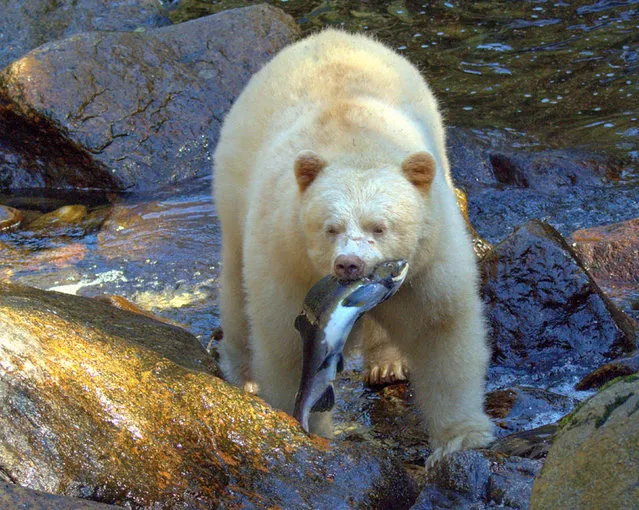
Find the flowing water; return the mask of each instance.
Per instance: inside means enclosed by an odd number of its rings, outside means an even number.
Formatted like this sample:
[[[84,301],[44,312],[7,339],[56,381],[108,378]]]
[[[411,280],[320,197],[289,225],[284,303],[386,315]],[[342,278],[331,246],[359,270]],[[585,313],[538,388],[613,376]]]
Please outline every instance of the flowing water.
[[[372,34],[406,56],[421,69],[433,87],[450,124],[490,131],[495,129],[508,131],[516,145],[534,148],[569,148],[606,154],[618,160],[621,180],[636,183],[639,178],[639,74],[639,1],[588,0],[566,1],[533,0],[464,2],[460,0],[438,1],[326,1],[270,0],[270,4],[280,7],[296,18],[306,34],[328,25]],[[233,6],[249,5],[254,2],[184,0],[173,15],[176,20],[184,20]]]
[[[567,148],[603,154],[617,161],[619,181],[625,188],[639,185],[638,72],[639,1],[507,1],[463,2],[456,0],[431,2],[327,1],[270,1],[294,16],[306,34],[328,25],[374,34],[420,67],[439,96],[448,124],[470,128],[485,138],[507,136],[510,144],[528,149]],[[210,193],[210,177],[206,177],[150,196],[93,197],[81,196],[0,196],[0,203],[20,208],[30,221],[65,204],[84,203],[89,209],[77,223],[0,232],[0,277],[42,288],[92,296],[105,293],[123,295],[141,307],[187,326],[205,345],[219,322],[217,304],[220,237]],[[231,0],[219,1],[183,0],[171,12],[174,23],[255,2]]]

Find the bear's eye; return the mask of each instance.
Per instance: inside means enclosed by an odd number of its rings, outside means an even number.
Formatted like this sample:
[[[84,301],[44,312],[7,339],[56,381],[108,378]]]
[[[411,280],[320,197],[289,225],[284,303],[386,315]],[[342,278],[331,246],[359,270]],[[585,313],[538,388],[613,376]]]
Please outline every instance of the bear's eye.
[[[383,225],[379,224],[374,224],[371,229],[373,233],[374,234],[380,236],[378,235],[382,235],[385,233],[385,229]]]
[[[330,225],[326,227],[326,233],[330,235],[337,235],[338,233],[338,229],[336,226]]]

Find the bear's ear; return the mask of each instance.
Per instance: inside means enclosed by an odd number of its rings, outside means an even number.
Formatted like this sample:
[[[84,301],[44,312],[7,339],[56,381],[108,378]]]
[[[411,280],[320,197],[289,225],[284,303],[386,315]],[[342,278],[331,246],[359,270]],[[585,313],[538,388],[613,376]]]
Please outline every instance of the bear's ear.
[[[412,154],[403,161],[402,165],[402,169],[407,179],[421,191],[428,191],[429,188],[435,176],[436,166],[435,160],[431,154],[427,152],[418,152]]]
[[[294,164],[294,169],[295,175],[300,191],[303,192],[308,188],[322,169],[328,165],[326,161],[314,152],[310,150],[302,150],[296,157]]]

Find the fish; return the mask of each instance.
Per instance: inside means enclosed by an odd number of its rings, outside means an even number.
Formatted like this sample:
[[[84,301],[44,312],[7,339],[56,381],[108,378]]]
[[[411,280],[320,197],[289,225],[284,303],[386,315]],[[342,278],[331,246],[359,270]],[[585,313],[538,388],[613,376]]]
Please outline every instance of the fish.
[[[333,383],[337,373],[343,370],[343,348],[354,325],[363,314],[394,295],[402,285],[408,272],[408,262],[403,259],[380,262],[369,275],[357,280],[342,280],[333,275],[329,275],[319,280],[310,290],[304,300],[301,313],[296,317],[295,326],[303,341],[303,353],[302,374],[296,397],[293,417],[298,420],[305,431],[309,432],[308,420],[311,412],[321,412],[331,410],[335,402]]]

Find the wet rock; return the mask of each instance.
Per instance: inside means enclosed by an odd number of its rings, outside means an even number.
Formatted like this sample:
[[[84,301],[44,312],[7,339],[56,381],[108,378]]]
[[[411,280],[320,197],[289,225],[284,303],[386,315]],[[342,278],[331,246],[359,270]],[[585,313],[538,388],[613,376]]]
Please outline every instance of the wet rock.
[[[137,29],[163,26],[170,23],[160,3],[154,0],[129,0],[114,2],[99,0],[84,0],[80,6],[73,0],[64,0],[53,3],[47,0],[32,0],[26,3],[19,0],[8,0],[3,3],[3,14],[0,20],[0,69],[22,56],[30,50],[47,42],[64,38],[76,33],[92,31],[132,31]]]
[[[501,152],[492,152],[489,157],[495,178],[500,184],[511,185],[526,188],[547,188],[554,189],[558,187],[570,186],[599,185],[604,177],[611,179],[618,177],[614,163],[598,157],[557,151],[547,151],[534,154],[528,154],[524,152],[515,153]]]
[[[536,459],[541,459],[545,458],[552,444],[553,438],[559,426],[555,423],[551,423],[532,429],[514,433],[500,439],[490,446],[490,449],[496,452],[508,455]]]
[[[53,509],[60,510],[115,510],[122,507],[99,503],[91,501],[50,494],[34,490],[8,483],[0,482],[0,508],[7,509],[17,509],[21,508],[31,510],[49,510]]]
[[[0,205],[0,231],[13,227],[19,224],[23,218],[23,214],[18,210],[11,207]]]
[[[639,320],[639,307],[635,304],[639,302],[639,217],[624,222],[577,230],[569,236],[568,241],[582,260],[592,276],[611,298],[628,314],[636,320]]]
[[[639,373],[639,350],[631,356],[624,358],[618,359],[610,363],[603,365],[587,375],[575,385],[575,389],[582,391],[587,390],[600,388],[604,384],[618,377],[623,377]]]
[[[424,461],[430,454],[427,434],[421,417],[414,404],[414,396],[410,384],[402,383],[374,389],[364,385],[362,369],[353,370],[349,365],[361,363],[360,359],[348,359],[346,370],[338,376],[335,384],[336,392],[336,405],[334,411],[334,416],[336,435],[340,440],[371,444],[383,449],[393,458],[399,459],[406,464],[419,467],[415,477],[417,482],[421,483]]]
[[[636,482],[639,469],[639,423],[636,413],[639,408],[639,378],[634,375],[612,384],[587,401],[576,411],[562,422],[562,428],[558,433],[542,471],[534,484],[531,501],[531,509],[561,508],[634,508],[639,500],[639,487]]]
[[[518,371],[524,385],[543,381],[544,387],[551,388],[555,385],[574,381],[605,362],[633,351],[635,347],[635,334],[632,321],[614,306],[601,292],[575,257],[570,248],[557,232],[548,225],[538,221],[531,221],[517,229],[514,234],[496,246],[481,262],[482,294],[488,319],[489,335],[494,344],[491,377],[493,382],[501,376],[504,367]]]
[[[455,183],[468,191],[474,190],[481,185],[495,185],[496,181],[488,155],[490,147],[490,141],[481,138],[480,134],[468,129],[450,126],[447,130],[447,137],[446,141],[452,175]]]
[[[457,128],[448,128],[447,144],[454,182],[468,193],[468,211],[474,227],[481,237],[492,243],[500,242],[518,226],[532,219],[542,218],[565,236],[580,228],[628,220],[639,216],[636,186],[632,184],[611,185],[620,167],[614,159],[598,155],[561,151],[528,152],[529,139],[516,139],[505,131]],[[517,153],[513,152],[511,147],[521,147]]]
[[[492,391],[487,394],[485,406],[488,414],[493,420],[496,426],[496,435],[500,437],[540,426],[549,423],[553,423],[574,409],[578,402],[576,399],[539,388],[523,387],[514,387],[506,389]]]
[[[464,451],[454,453],[445,458],[432,468],[427,475],[428,482],[412,509],[419,510],[452,508],[457,509],[473,509],[477,510],[497,506],[508,508],[528,508],[533,480],[541,468],[541,461],[512,457],[502,457],[489,452],[471,451]]]
[[[98,171],[88,184],[95,188],[150,189],[211,171],[211,156],[223,117],[249,77],[280,49],[298,36],[299,30],[291,17],[266,4],[223,12],[177,25],[140,32],[95,32],[78,34],[66,39],[41,46],[10,65],[0,75],[0,86],[4,99],[0,104],[0,122],[29,125],[29,129],[14,129],[10,139],[0,139],[0,147],[11,147],[0,160],[5,177],[0,184],[4,187],[73,186],[76,180],[67,177],[56,158],[48,157],[35,175],[21,164],[31,156],[20,153],[20,148],[34,146],[33,140],[47,141],[52,127],[59,129],[58,144],[75,150],[86,163],[74,166],[72,174]],[[110,174],[112,183],[100,181]],[[39,153],[47,155],[46,145]]]
[[[577,230],[570,235],[568,241],[580,257],[592,276],[599,282],[625,282],[639,284],[639,217],[628,221],[616,224]]]
[[[189,333],[137,314],[122,311],[96,300],[9,285],[0,287],[0,471],[17,483],[48,492],[135,507],[247,507],[322,508],[347,506],[373,508],[408,508],[417,495],[404,470],[372,448],[359,444],[332,445],[320,438],[307,436],[292,418],[267,406],[263,401],[219,380],[211,358]]]

